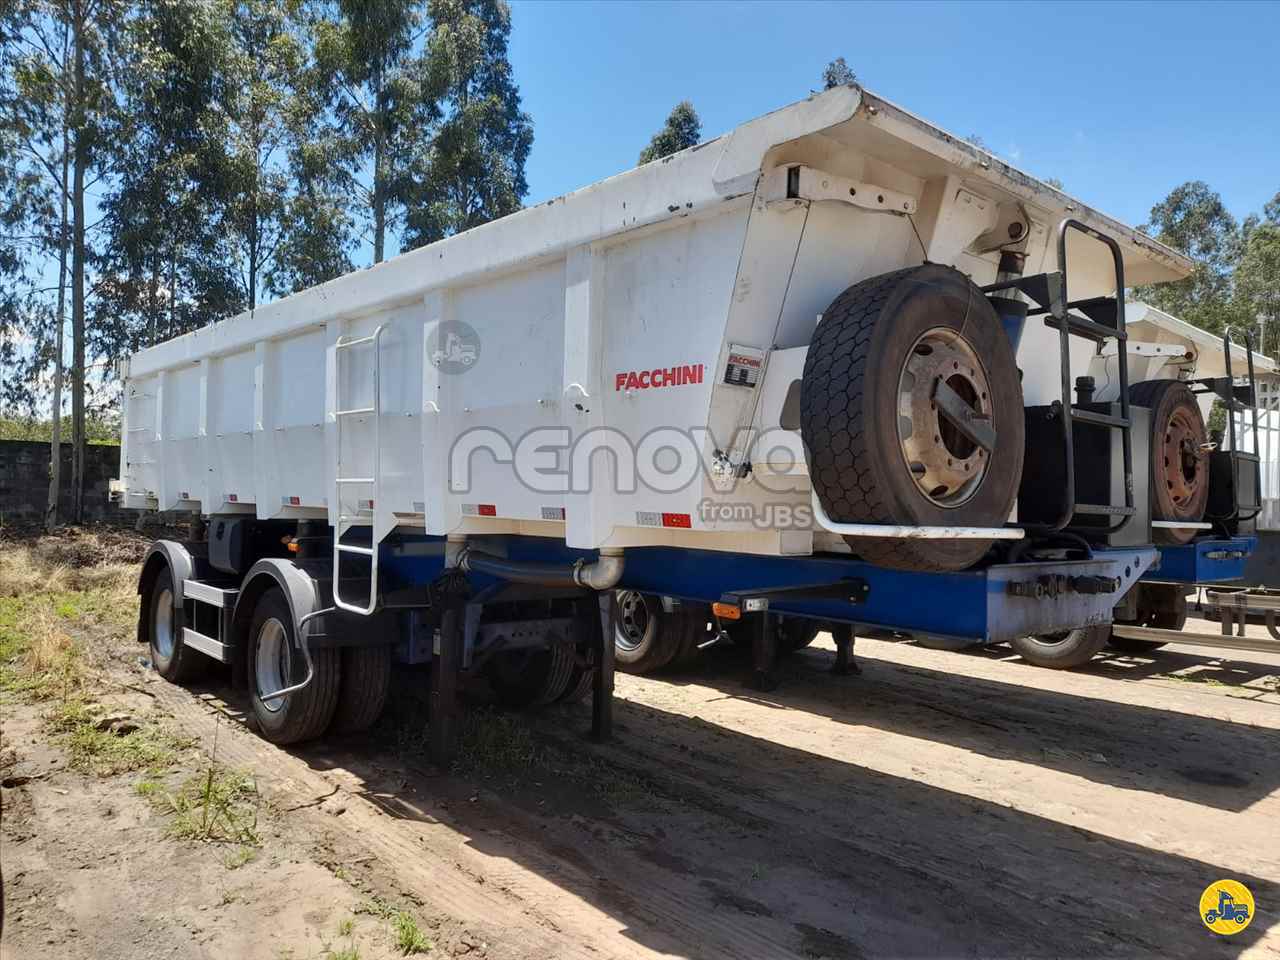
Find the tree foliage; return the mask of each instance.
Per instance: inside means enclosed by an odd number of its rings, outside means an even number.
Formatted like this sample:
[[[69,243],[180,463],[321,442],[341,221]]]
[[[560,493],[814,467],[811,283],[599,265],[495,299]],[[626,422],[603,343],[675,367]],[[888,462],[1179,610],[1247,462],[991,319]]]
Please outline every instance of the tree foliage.
[[[405,238],[407,248],[428,243],[517,211],[528,191],[524,168],[533,140],[532,121],[522,108],[507,54],[511,12],[503,0],[431,0],[427,9],[433,27],[424,58],[423,102],[433,131],[429,144],[413,164]]]
[[[1171,314],[1210,331],[1220,333],[1228,327],[1251,324],[1252,317],[1233,293],[1233,271],[1241,252],[1239,224],[1226,208],[1220,196],[1203,181],[1190,181],[1179,186],[1152,208],[1148,223],[1138,228],[1192,258],[1196,264],[1191,276],[1179,281],[1140,288],[1134,292],[1138,297]]]
[[[0,409],[61,424],[61,401],[48,405],[50,379],[60,385],[63,332],[70,325],[74,488],[82,489],[83,444],[97,405],[112,398],[111,359],[257,305],[266,294],[284,295],[353,270],[360,241],[368,242],[375,263],[400,248],[434,240],[519,209],[527,190],[524,169],[533,138],[507,55],[511,12],[500,0],[6,0],[0,11]]]
[[[691,102],[685,99],[675,106],[669,115],[662,129],[657,132],[639,155],[639,163],[643,164],[668,156],[697,144],[701,136],[701,122]]]
[[[858,79],[856,74],[847,64],[843,57],[838,57],[828,63],[822,74],[823,90],[829,90],[835,87],[857,83]]]

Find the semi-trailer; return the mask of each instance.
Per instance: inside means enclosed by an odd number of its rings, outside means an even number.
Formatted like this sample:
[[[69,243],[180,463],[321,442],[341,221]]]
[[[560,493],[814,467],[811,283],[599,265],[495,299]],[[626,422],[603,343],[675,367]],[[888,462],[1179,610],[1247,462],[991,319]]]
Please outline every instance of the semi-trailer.
[[[1078,403],[1073,383],[1100,351],[1127,341],[1124,289],[1187,276],[1187,258],[867,91],[852,85],[820,93],[688,150],[139,352],[125,362],[121,496],[126,507],[191,513],[193,537],[154,543],[141,570],[139,634],[164,678],[185,681],[216,659],[243,678],[264,737],[282,743],[368,726],[379,713],[396,663],[431,662],[433,747],[440,758],[451,752],[459,676],[485,674],[501,700],[527,705],[593,693],[593,730],[608,734],[619,590],[669,599],[671,606],[750,629],[756,684],[768,686],[778,643],[799,644],[819,626],[862,624],[993,642],[1038,637],[1075,651],[1156,560],[1133,482],[1148,471],[1123,349],[1116,352],[1114,401]],[[1047,456],[1056,465],[1039,500],[1024,492]],[[1114,538],[1137,518],[1133,542]]]

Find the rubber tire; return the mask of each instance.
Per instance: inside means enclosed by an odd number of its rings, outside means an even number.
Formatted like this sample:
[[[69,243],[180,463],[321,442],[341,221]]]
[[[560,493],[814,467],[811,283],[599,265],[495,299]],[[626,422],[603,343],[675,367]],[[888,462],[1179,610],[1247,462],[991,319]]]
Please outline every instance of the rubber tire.
[[[518,650],[496,654],[490,663],[488,673],[491,686],[498,701],[504,706],[518,709],[549,704],[562,697],[568,690],[573,676],[576,659],[574,644],[559,642],[541,650]]]
[[[780,653],[794,653],[811,645],[824,625],[820,621],[801,617],[784,617],[779,628],[778,649]]]
[[[329,727],[331,733],[348,734],[366,731],[376,723],[385,708],[390,690],[393,651],[390,645],[372,647],[347,647],[340,650],[341,678],[337,705]]]
[[[337,708],[341,683],[341,650],[334,647],[312,648],[313,677],[308,686],[286,697],[278,711],[268,710],[259,698],[255,673],[256,654],[262,626],[268,619],[275,618],[283,625],[290,650],[290,683],[300,682],[305,675],[305,662],[298,645],[291,608],[281,590],[273,587],[262,594],[255,604],[247,643],[248,683],[251,706],[263,738],[278,745],[298,743],[320,737],[329,726]]]
[[[575,663],[565,690],[556,700],[561,703],[574,704],[583,702],[591,695],[593,688],[594,660],[594,652],[579,645],[575,654]]]
[[[155,647],[155,629],[157,606],[160,597],[166,589],[173,597],[173,581],[170,569],[164,565],[157,575],[147,596],[147,636],[150,656],[157,673],[168,682],[176,684],[191,683],[206,674],[213,660],[195,650],[187,648],[182,640],[180,618],[176,609],[172,618],[174,632],[172,657],[164,658]]]
[[[1149,440],[1148,487],[1151,504],[1151,520],[1198,522],[1203,520],[1209,493],[1209,469],[1207,459],[1204,465],[1204,474],[1196,495],[1186,508],[1178,509],[1168,496],[1166,483],[1158,482],[1159,467],[1155,454],[1165,428],[1178,408],[1185,407],[1193,416],[1202,443],[1208,442],[1208,434],[1199,405],[1193,393],[1185,383],[1174,380],[1151,380],[1132,385],[1129,390],[1130,404],[1151,409],[1151,434]],[[1184,544],[1193,539],[1198,531],[1193,529],[1177,530],[1158,528],[1151,532],[1156,543]]]
[[[614,640],[616,669],[633,674],[646,674],[660,669],[670,663],[680,650],[679,630],[668,629],[669,615],[663,612],[660,598],[642,593],[648,614],[648,621],[643,635],[635,647],[627,648],[618,642],[618,634],[622,630],[620,598],[625,591],[615,591],[612,598],[612,619],[616,623]]]
[[[690,667],[700,659],[702,652],[699,645],[711,639],[710,626],[712,622],[712,615],[708,605],[696,603],[682,603],[678,609],[669,614],[664,614],[663,629],[675,633],[677,640],[677,650],[668,666],[678,669]]]
[[[1066,631],[1066,638],[1060,641],[1044,640],[1037,637],[1023,637],[1010,641],[1010,645],[1021,658],[1036,666],[1054,669],[1069,669],[1089,663],[1109,642],[1111,635],[1111,624],[1103,624]]]
[[[1003,526],[1008,518],[1019,489],[1025,446],[1025,428],[1021,384],[1012,347],[999,318],[979,289],[959,271],[939,265],[927,264],[871,278],[846,289],[822,315],[806,357],[801,388],[801,432],[809,457],[811,482],[824,508],[835,521],[921,525]],[[945,508],[932,503],[919,490],[902,455],[897,430],[897,380],[907,354],[922,333],[939,326],[959,330],[983,364],[991,388],[992,425],[999,435],[983,481],[970,499],[959,507]],[[992,540],[917,540],[847,537],[850,548],[864,560],[890,569],[957,572],[981,560]]]
[[[777,630],[777,654],[782,655],[793,653],[810,645],[815,640],[823,625],[821,621],[800,617],[783,616]],[[753,649],[759,614],[754,614],[744,619],[730,622],[727,627],[731,639],[737,647],[749,650]]]

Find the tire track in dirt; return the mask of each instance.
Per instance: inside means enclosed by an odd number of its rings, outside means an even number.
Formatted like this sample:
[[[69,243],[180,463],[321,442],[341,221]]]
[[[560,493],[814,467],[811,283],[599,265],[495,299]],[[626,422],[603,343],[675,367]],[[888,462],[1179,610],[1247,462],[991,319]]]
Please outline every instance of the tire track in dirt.
[[[358,775],[341,767],[318,773],[301,758],[270,745],[245,729],[232,713],[177,687],[156,683],[157,701],[187,733],[210,743],[217,723],[219,761],[262,774],[283,805],[307,804],[337,787],[346,812],[325,822],[325,827],[377,857],[381,866],[430,907],[478,929],[522,958],[581,958],[689,955],[712,958],[797,957],[794,931],[784,925],[781,938],[744,920],[740,913],[706,912],[706,891],[695,882],[672,883],[671,873],[619,853],[601,864],[566,844],[552,854],[539,843],[540,827],[507,803],[499,811],[503,828],[482,838],[491,850],[477,851],[472,838],[456,831],[414,799],[368,791]],[[624,876],[618,869],[627,860]]]

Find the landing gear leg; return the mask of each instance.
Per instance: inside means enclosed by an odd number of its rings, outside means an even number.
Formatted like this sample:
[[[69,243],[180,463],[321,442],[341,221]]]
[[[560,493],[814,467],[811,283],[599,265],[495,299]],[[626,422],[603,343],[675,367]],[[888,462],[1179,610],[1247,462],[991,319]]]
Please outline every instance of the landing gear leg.
[[[431,694],[429,706],[429,745],[432,762],[440,766],[447,766],[456,756],[458,745],[458,699],[457,694],[463,647],[464,607],[455,603],[447,606],[444,610],[432,659]]]
[[[768,692],[777,688],[778,682],[775,668],[777,656],[778,626],[774,617],[766,611],[758,613],[753,640],[753,671],[750,686],[757,691]]]
[[[853,657],[853,650],[855,639],[852,625],[846,624],[833,624],[831,630],[836,649],[836,659],[830,671],[834,675],[840,676],[853,675],[861,675],[861,668]]]
[[[607,592],[596,596],[588,597],[581,605],[584,618],[588,621],[585,625],[594,655],[595,667],[592,688],[592,720],[591,737],[597,741],[605,741],[611,738],[613,725],[613,703],[616,623],[615,618],[617,607]]]

